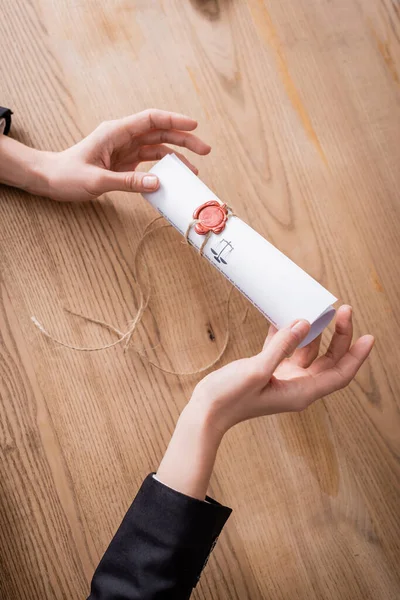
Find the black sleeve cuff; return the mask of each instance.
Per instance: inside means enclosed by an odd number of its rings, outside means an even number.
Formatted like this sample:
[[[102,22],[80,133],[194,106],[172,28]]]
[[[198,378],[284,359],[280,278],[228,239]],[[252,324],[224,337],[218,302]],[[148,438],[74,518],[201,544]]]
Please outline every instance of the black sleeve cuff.
[[[165,536],[174,541],[178,536],[182,543],[191,544],[194,540],[197,546],[211,546],[215,539],[221,532],[233,509],[231,509],[222,505],[213,499],[207,496],[205,501],[193,498],[164,485],[151,474],[144,481],[130,510],[137,504],[142,505],[144,509],[148,508],[150,503],[154,505],[155,513],[158,517],[158,528],[163,528]]]
[[[3,107],[0,106],[0,119],[4,119],[5,121],[5,127],[3,132],[6,136],[9,133],[11,125],[11,120],[12,122],[11,115],[13,114],[11,110],[7,108]]]
[[[189,598],[191,591],[195,586],[222,529],[232,511],[209,498],[205,502],[184,495],[167,487],[150,475],[145,480],[97,569],[92,581],[92,594],[89,599],[127,598],[145,600],[156,598],[176,600]],[[116,586],[125,592],[113,595],[116,590]]]

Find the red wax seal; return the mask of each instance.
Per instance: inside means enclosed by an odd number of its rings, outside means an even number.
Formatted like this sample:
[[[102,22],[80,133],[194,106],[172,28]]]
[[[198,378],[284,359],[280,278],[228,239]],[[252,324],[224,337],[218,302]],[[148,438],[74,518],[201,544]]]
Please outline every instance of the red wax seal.
[[[226,204],[222,204],[215,200],[213,200],[205,203],[198,207],[193,214],[193,218],[198,221],[195,225],[195,232],[201,235],[205,235],[210,231],[216,234],[220,233],[224,230],[228,215],[228,210]]]

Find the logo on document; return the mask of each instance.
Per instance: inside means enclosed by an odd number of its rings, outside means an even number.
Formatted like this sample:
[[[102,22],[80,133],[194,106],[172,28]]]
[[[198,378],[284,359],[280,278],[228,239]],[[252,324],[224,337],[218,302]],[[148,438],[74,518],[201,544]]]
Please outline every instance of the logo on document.
[[[216,249],[210,248],[213,255],[214,260],[220,264],[228,265],[227,260],[229,256],[234,249],[234,248],[230,241],[226,240],[227,239],[222,239],[217,245]]]

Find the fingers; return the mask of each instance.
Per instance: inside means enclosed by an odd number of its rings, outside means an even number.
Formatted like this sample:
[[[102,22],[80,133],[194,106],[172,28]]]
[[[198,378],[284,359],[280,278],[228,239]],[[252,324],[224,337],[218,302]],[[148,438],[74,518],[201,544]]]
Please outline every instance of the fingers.
[[[257,361],[257,369],[260,376],[267,383],[280,363],[291,355],[308,333],[310,329],[310,324],[304,320],[296,321],[292,326],[281,330],[274,334],[271,340],[262,352],[256,357]]]
[[[312,364],[310,370],[312,374],[316,374],[336,364],[349,350],[351,343],[353,334],[352,311],[351,306],[343,305],[338,310],[336,318],[335,329],[331,342],[326,353]]]
[[[148,133],[138,136],[135,141],[140,145],[145,146],[162,144],[167,143],[186,148],[200,155],[207,155],[211,151],[211,147],[195,135],[183,131],[169,130],[155,130]]]
[[[319,373],[313,377],[314,381],[314,396],[312,400],[320,398],[345,387],[352,381],[363,363],[370,353],[374,344],[374,338],[370,335],[365,335],[357,340],[355,344],[350,349],[335,365]]]
[[[296,350],[293,355],[290,359],[290,362],[302,368],[308,368],[318,356],[321,342],[322,335],[320,335],[306,346],[302,348]]]
[[[270,324],[268,332],[263,346],[263,350],[265,350],[267,346],[270,342],[274,335],[277,333],[278,329],[272,324]]]
[[[159,181],[157,177],[150,173],[145,173],[133,171],[127,173],[101,170],[101,175],[98,182],[97,187],[100,190],[98,196],[105,192],[118,191],[137,192],[141,193],[146,192],[153,192],[157,190],[159,186]]]
[[[162,145],[154,145],[150,146],[145,146],[141,147],[138,153],[138,165],[140,162],[161,160],[165,156],[168,154],[175,154],[183,162],[197,175],[198,171],[197,167],[190,162],[184,155],[166,146]]]
[[[197,121],[187,116],[177,113],[156,109],[149,109],[121,119],[118,122],[121,127],[128,129],[131,135],[139,135],[147,131],[159,129],[166,130],[171,130],[191,131],[197,128]]]

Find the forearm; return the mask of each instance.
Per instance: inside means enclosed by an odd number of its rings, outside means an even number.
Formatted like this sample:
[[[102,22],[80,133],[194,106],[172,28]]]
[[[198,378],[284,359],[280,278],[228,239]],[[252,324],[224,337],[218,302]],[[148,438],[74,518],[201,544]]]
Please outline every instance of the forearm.
[[[175,490],[192,497],[201,500],[205,499],[217,453],[222,438],[221,434],[212,427],[209,415],[205,412],[199,410],[197,406],[188,404],[181,415],[167,450],[162,460],[156,476],[159,481]]]
[[[167,600],[187,600],[203,569],[210,553],[231,511],[210,498],[205,502],[207,489],[222,435],[214,431],[208,415],[198,405],[188,404],[180,416],[172,438],[155,478],[150,476],[146,479],[113,540],[98,567],[92,580],[90,600],[136,599],[149,600],[160,598]]]
[[[0,138],[0,183],[20,188],[38,195],[48,195],[48,184],[45,165],[49,162],[51,153],[47,152],[43,152],[29,147],[11,138],[1,135]]]

